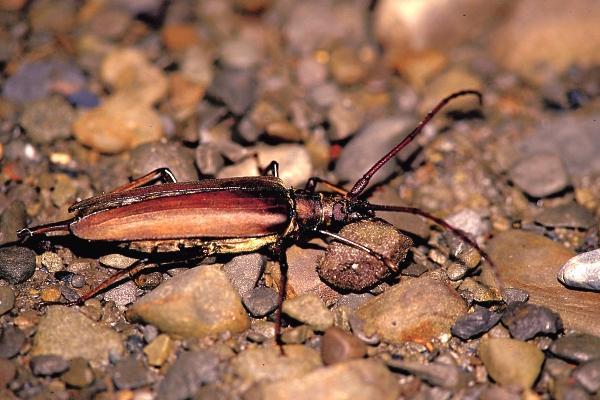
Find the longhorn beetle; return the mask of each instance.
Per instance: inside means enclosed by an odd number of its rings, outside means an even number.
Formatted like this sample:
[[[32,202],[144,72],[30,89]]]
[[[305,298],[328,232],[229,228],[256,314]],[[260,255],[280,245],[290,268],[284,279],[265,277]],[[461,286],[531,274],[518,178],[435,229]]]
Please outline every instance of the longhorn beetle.
[[[20,230],[17,234],[21,238],[52,232],[71,234],[82,239],[128,243],[131,248],[145,252],[173,252],[186,248],[197,248],[202,255],[251,252],[269,246],[280,263],[281,268],[276,325],[276,340],[281,345],[281,311],[285,293],[287,275],[286,246],[303,234],[316,233],[361,250],[382,262],[394,273],[398,267],[387,257],[363,245],[328,230],[350,222],[373,218],[375,211],[388,211],[409,213],[422,216],[445,228],[476,249],[496,272],[495,266],[489,256],[464,232],[451,226],[446,221],[417,208],[373,204],[361,198],[373,176],[421,132],[424,127],[451,99],[474,94],[482,105],[482,94],[474,90],[462,90],[454,93],[441,100],[410,133],[366,172],[349,191],[318,177],[310,178],[304,189],[287,189],[278,177],[278,164],[274,160],[264,171],[271,171],[271,176],[245,177],[178,182],[168,168],[161,168],[105,194],[80,201],[71,206],[69,211],[76,214],[72,219]],[[79,299],[81,303],[113,284],[132,270],[124,270],[115,274]],[[320,183],[329,187],[333,192],[318,192],[315,187]],[[161,181],[161,185],[149,185]]]

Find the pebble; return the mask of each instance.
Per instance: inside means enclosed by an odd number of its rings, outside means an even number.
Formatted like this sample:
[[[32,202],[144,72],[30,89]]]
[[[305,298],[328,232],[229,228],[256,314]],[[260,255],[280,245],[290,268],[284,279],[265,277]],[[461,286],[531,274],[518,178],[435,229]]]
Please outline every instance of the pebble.
[[[488,228],[480,214],[474,210],[467,208],[465,208],[456,213],[452,214],[445,219],[446,222],[452,226],[465,232],[471,237],[476,238],[482,236],[487,232]]]
[[[311,328],[306,325],[301,325],[299,326],[285,329],[282,333],[281,337],[281,341],[286,344],[301,344],[306,342],[310,338],[314,336],[314,332]]]
[[[100,74],[103,81],[111,87],[114,92],[121,96],[131,97],[131,103],[140,103],[145,106],[150,106],[164,97],[167,92],[168,81],[162,70],[148,62],[144,54],[139,50],[132,48],[117,48],[109,53],[104,59],[100,68]]]
[[[596,393],[600,388],[600,358],[580,365],[573,371],[571,376],[582,386],[590,393]]]
[[[147,345],[144,349],[144,353],[147,357],[148,363],[149,365],[159,367],[163,365],[171,353],[174,347],[173,342],[169,336],[165,334],[160,334]]]
[[[50,77],[53,68],[51,63],[40,61],[39,62],[25,63],[18,69],[16,73],[10,76],[5,82],[2,89],[2,96],[7,99],[13,102],[22,104],[38,100],[47,96],[51,87]]]
[[[558,314],[545,307],[531,304],[517,303],[512,303],[502,317],[502,323],[508,328],[510,333],[513,338],[521,340],[528,340],[538,335],[554,335],[562,330],[562,322]]]
[[[367,75],[369,71],[369,64],[360,53],[362,49],[356,49],[346,46],[339,46],[332,51],[330,56],[329,69],[334,80],[341,85],[352,85],[361,82]]]
[[[65,139],[71,136],[71,125],[75,118],[75,113],[70,104],[60,96],[49,96],[28,104],[25,108],[20,118],[20,123],[33,143],[38,144],[45,144],[53,142],[60,139]]]
[[[566,286],[573,288],[590,290],[600,292],[600,249],[596,249],[585,253],[579,254],[568,260],[560,269],[558,273],[558,280]]]
[[[274,382],[261,385],[258,399],[304,399],[309,398],[314,400],[337,399],[354,399],[358,400],[367,399],[395,400],[398,396],[399,388],[395,377],[386,367],[379,362],[372,360],[354,360],[320,368],[300,377],[290,377]]]
[[[248,110],[255,100],[257,83],[254,74],[251,70],[244,70],[225,68],[217,71],[207,93],[211,96],[222,102],[236,115],[241,115]]]
[[[79,388],[83,388],[91,385],[94,380],[94,373],[92,369],[91,369],[87,360],[81,357],[75,357],[69,361],[69,369],[60,378],[67,384],[73,387]]]
[[[279,172],[279,176],[286,187],[303,187],[308,179],[313,175],[313,169],[309,153],[304,146],[295,144],[282,144],[277,146],[259,145],[252,148],[251,150],[257,153],[260,164],[262,168],[266,167],[271,161],[278,161],[280,166]]]
[[[14,363],[9,360],[4,358],[0,358],[0,389],[6,387],[8,383],[14,379],[16,375],[17,369]]]
[[[600,309],[597,305],[600,300],[600,294],[591,292],[581,292],[567,289],[559,283],[556,277],[560,267],[575,255],[572,251],[557,243],[543,236],[519,230],[508,230],[497,235],[487,243],[488,254],[495,262],[505,287],[513,287],[525,289],[529,294],[531,303],[549,308],[553,311],[558,312],[563,322],[565,329],[574,329],[586,333],[600,335]]]
[[[375,120],[363,128],[345,145],[336,164],[334,171],[340,181],[356,182],[369,168],[404,137],[408,134],[408,130],[414,128],[415,120],[404,117],[396,117]],[[394,162],[388,162],[372,179],[369,187],[382,182],[399,169]],[[403,150],[402,157],[409,157],[418,147]]]
[[[219,376],[218,369],[219,361],[216,355],[208,351],[202,350],[190,351],[181,353],[177,360],[169,369],[165,377],[158,387],[157,398],[167,400],[183,400],[192,397],[199,390],[202,385],[216,382]]]
[[[513,166],[509,172],[509,176],[513,183],[531,197],[537,198],[541,198],[555,194],[563,190],[570,184],[570,180],[562,161],[558,155],[553,153],[536,153],[528,156],[520,160]]]
[[[15,298],[15,294],[11,287],[7,286],[0,286],[0,316],[10,311],[14,306]]]
[[[183,76],[187,79],[203,88],[207,88],[212,82],[214,77],[213,62],[213,58],[212,54],[199,46],[194,46],[185,51],[180,67]]]
[[[597,223],[593,214],[589,210],[575,202],[570,202],[570,203],[544,209],[544,210],[534,218],[536,222],[542,225],[553,228],[573,228],[590,229]]]
[[[46,251],[40,257],[40,261],[43,266],[51,273],[55,273],[61,271],[64,266],[62,258],[57,254],[52,252]]]
[[[50,303],[55,303],[59,301],[61,297],[62,294],[60,288],[59,288],[55,286],[51,286],[46,288],[45,288],[41,291],[40,296],[43,302]]]
[[[364,251],[341,243],[334,240],[329,246],[325,255],[321,260],[317,269],[319,276],[326,282],[335,287],[352,291],[361,291],[379,283],[393,272],[386,264]],[[406,257],[413,242],[409,237],[404,235],[392,225],[382,220],[365,220],[348,224],[340,230],[339,235],[362,245],[388,258],[397,267]]]
[[[318,296],[313,293],[306,293],[297,297],[288,299],[284,301],[282,311],[286,314],[294,319],[307,325],[317,331],[324,331],[333,325],[334,320],[333,315],[330,310],[326,307]]]
[[[221,44],[220,53],[220,61],[222,61],[225,66],[235,69],[245,69],[254,67],[264,60],[263,38],[248,37],[241,36],[241,37],[234,39],[225,41]]]
[[[155,326],[162,332],[181,335],[187,337],[201,337],[228,331],[236,333],[246,330],[249,326],[248,317],[242,305],[240,297],[230,283],[225,274],[216,267],[208,266],[199,266],[176,276],[162,284],[133,305],[126,313],[128,318],[140,320]]]
[[[115,365],[112,374],[114,385],[120,390],[131,390],[146,386],[153,382],[153,378],[142,362],[132,356],[121,360]]]
[[[237,256],[223,266],[223,271],[239,294],[242,297],[246,296],[256,285],[259,279],[263,275],[265,264],[265,259],[260,253],[251,253]]]
[[[321,340],[321,357],[325,366],[348,361],[354,359],[359,359],[364,357],[367,353],[367,347],[359,338],[344,330],[334,326],[327,329],[324,334]]]
[[[265,287],[258,287],[252,289],[244,295],[242,299],[244,305],[253,317],[260,318],[266,316],[275,310],[278,304],[278,293],[271,288]]]
[[[569,12],[565,14],[562,1],[552,0],[545,3],[543,14],[539,13],[538,2],[534,0],[526,0],[516,4],[512,13],[498,28],[493,34],[491,44],[492,54],[498,63],[511,70],[515,71],[536,82],[551,73],[557,74],[575,65],[583,68],[600,64],[600,57],[597,45],[600,41],[600,33],[596,28],[600,13],[600,9],[594,1],[581,1],[569,8]]]
[[[162,125],[159,115],[151,108],[126,96],[111,96],[99,107],[80,113],[73,125],[73,129],[76,139],[81,143],[103,153],[119,153],[134,148],[143,143],[159,140],[163,135]]]
[[[470,339],[488,331],[499,322],[502,315],[491,311],[484,307],[479,306],[475,306],[474,312],[466,314],[458,318],[454,325],[452,326],[451,333],[456,336],[464,340]]]
[[[321,366],[321,361],[319,353],[315,350],[301,345],[286,345],[283,347],[285,355],[282,355],[278,347],[268,347],[248,349],[235,357],[230,364],[233,374],[247,383],[253,383],[263,381],[277,381],[283,379],[291,379],[302,376],[312,371]]]
[[[22,200],[15,200],[8,205],[1,213],[0,218],[0,245],[2,245],[17,241],[16,231],[26,226],[27,220],[26,206]]]
[[[535,344],[523,342],[515,339],[499,338],[491,338],[481,341],[479,349],[479,354],[485,366],[490,377],[498,383],[502,385],[517,385],[525,389],[531,388],[539,375],[544,361],[544,354]]]
[[[460,66],[456,66],[437,76],[426,86],[424,99],[419,104],[418,110],[420,114],[424,115],[430,111],[440,100],[449,94],[466,88],[483,91],[484,85],[479,77],[465,68]],[[451,102],[444,109],[445,112],[457,111],[462,112],[479,109],[480,105],[476,96],[465,96]]]
[[[25,342],[25,335],[19,328],[12,325],[4,325],[0,331],[0,358],[11,358],[17,355],[20,351],[22,347]]]
[[[485,303],[499,301],[502,299],[498,291],[485,285],[470,277],[465,278],[458,288],[458,291],[462,297],[466,300],[470,302]]]
[[[170,143],[152,142],[142,144],[136,147],[130,152],[131,156],[129,167],[130,173],[132,177],[140,177],[156,169],[165,167],[169,168],[177,180],[182,182],[195,181],[199,178],[198,173],[194,165],[194,157],[193,152],[176,143]]]
[[[68,370],[69,366],[68,362],[62,357],[57,355],[47,354],[49,355],[41,355],[32,357],[30,363],[31,369],[34,375],[39,376],[50,376],[60,374]]]
[[[519,302],[519,303],[523,303],[527,302],[529,298],[529,294],[524,290],[516,288],[509,287],[502,289],[502,297],[504,302],[508,305]]]
[[[135,258],[129,257],[121,254],[116,253],[114,254],[109,254],[101,256],[98,260],[102,265],[112,268],[117,269],[124,269],[129,267],[139,259]]]
[[[423,364],[419,362],[393,359],[386,362],[387,366],[393,369],[399,369],[417,377],[434,386],[455,390],[466,387],[468,380],[468,376],[455,365],[438,362]]]
[[[138,288],[136,284],[131,280],[127,280],[121,283],[116,286],[111,288],[104,293],[103,297],[105,301],[113,301],[116,305],[120,306],[124,306],[132,303],[136,301],[138,296],[137,297]]]
[[[169,23],[162,28],[161,34],[161,38],[167,48],[173,52],[177,52],[185,50],[199,43],[198,28],[195,24],[173,23]]]
[[[4,247],[0,248],[0,277],[12,284],[16,284],[21,283],[32,277],[35,271],[36,256],[34,251],[26,247],[13,246],[9,247]]]
[[[33,340],[32,355],[42,355],[53,354],[68,359],[76,357],[82,357],[93,363],[102,363],[108,361],[108,353],[123,354],[124,348],[119,334],[103,325],[92,321],[75,309],[62,306],[51,306],[44,317],[40,321]]]
[[[426,342],[442,334],[447,334],[458,318],[466,312],[465,304],[455,291],[445,284],[426,276],[418,278],[408,278],[393,286],[380,295],[369,300],[356,311],[356,315],[365,321],[365,333],[367,337],[377,334],[383,341],[396,344],[406,341]]]
[[[557,357],[576,363],[583,363],[600,358],[600,337],[582,333],[577,334],[567,335],[559,338],[553,342],[549,349],[551,353]]]

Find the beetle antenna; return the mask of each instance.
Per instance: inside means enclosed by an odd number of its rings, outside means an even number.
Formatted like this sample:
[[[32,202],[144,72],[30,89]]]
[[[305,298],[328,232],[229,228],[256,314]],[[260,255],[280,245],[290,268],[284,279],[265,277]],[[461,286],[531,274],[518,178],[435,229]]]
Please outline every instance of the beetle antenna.
[[[360,196],[365,190],[374,174],[378,172],[381,168],[416,137],[436,114],[449,102],[455,98],[467,95],[474,95],[478,97],[481,106],[483,103],[483,96],[479,91],[473,90],[463,90],[454,93],[441,100],[418,124],[411,133],[407,136],[391,150],[371,167],[354,185],[346,197],[354,198]]]
[[[443,219],[435,216],[418,208],[412,207],[395,206],[387,205],[381,205],[368,203],[368,209],[375,211],[384,211],[410,213],[411,214],[419,215],[429,220],[446,229],[474,248],[480,253],[481,257],[487,261],[493,273],[497,285],[500,291],[504,288],[496,265],[491,258],[466,232],[451,225]]]

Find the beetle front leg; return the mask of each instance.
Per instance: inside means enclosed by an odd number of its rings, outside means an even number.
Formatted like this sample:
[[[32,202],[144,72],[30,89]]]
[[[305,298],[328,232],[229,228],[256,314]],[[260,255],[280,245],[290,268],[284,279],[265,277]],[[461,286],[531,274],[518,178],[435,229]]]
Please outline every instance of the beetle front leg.
[[[307,182],[305,186],[305,190],[311,192],[315,192],[317,184],[321,183],[333,191],[342,195],[346,196],[349,192],[342,187],[319,177],[310,177]]]

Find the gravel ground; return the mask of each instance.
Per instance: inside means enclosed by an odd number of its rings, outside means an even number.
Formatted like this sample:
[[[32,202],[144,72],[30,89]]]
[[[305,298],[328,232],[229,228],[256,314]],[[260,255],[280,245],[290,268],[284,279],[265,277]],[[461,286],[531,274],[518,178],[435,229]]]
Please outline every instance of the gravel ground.
[[[71,399],[451,399],[592,399],[600,397],[600,161],[600,104],[600,5],[592,0],[573,1],[567,9],[560,0],[521,0],[510,2],[455,1],[213,0],[186,1],[7,0],[0,3],[0,398]],[[349,187],[376,161],[404,137],[437,102],[454,91],[476,89],[484,94],[483,107],[472,96],[459,97],[431,121],[422,134],[374,177],[364,197],[373,203],[417,207],[464,231],[483,248],[494,264],[447,230],[415,214],[377,212],[377,218],[335,229],[400,264],[396,273],[364,252],[318,236],[302,236],[287,248],[287,297],[283,305],[283,353],[275,344],[275,321],[281,271],[271,251],[203,256],[192,248],[172,254],[141,254],[144,245],[84,240],[71,235],[52,234],[18,241],[16,230],[70,218],[69,208],[74,202],[107,192],[157,168],[168,167],[179,181],[257,175],[273,160],[278,160],[284,186],[301,189],[312,175]],[[110,276],[124,270],[125,278],[80,305],[72,304]]]

